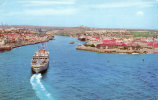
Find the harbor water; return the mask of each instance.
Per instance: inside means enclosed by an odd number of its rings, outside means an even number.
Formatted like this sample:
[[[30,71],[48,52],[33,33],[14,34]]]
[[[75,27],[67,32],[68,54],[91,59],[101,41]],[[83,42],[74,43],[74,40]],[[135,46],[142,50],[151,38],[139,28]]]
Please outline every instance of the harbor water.
[[[59,36],[55,36],[55,39],[50,41],[46,43],[47,49],[50,53],[50,58],[49,67],[46,73],[40,74],[32,74],[30,65],[32,57],[34,53],[38,48],[41,44],[30,45],[16,48],[10,51],[0,53],[0,100],[157,100],[158,98],[158,54],[137,54],[133,55],[123,54],[108,54],[85,51],[76,50],[76,46],[81,43],[77,39],[68,37]],[[73,44],[68,44],[72,41],[76,42]]]

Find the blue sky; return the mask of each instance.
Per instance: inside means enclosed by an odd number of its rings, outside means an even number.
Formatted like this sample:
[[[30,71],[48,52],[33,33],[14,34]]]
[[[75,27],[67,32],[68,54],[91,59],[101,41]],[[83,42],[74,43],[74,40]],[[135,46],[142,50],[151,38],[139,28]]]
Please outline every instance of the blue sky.
[[[154,29],[158,29],[158,0],[0,0],[0,23],[12,25],[32,25],[53,26],[71,26],[73,27],[83,25],[91,27],[112,28],[127,28]]]

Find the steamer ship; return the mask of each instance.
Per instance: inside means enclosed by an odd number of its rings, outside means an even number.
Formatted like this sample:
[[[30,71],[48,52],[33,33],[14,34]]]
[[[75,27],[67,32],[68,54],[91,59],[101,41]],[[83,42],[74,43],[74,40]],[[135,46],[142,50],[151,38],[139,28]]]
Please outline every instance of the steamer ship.
[[[47,51],[43,48],[41,49],[40,49],[36,52],[34,53],[31,64],[32,73],[41,73],[47,70],[49,66],[49,52]]]

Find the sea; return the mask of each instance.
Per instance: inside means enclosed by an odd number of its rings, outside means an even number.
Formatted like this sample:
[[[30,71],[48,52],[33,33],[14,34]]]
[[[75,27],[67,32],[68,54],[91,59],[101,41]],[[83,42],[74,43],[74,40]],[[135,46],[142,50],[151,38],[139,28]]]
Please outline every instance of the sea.
[[[55,36],[54,40],[45,43],[46,48],[50,53],[50,61],[48,70],[42,74],[32,74],[30,65],[33,54],[37,51],[41,44],[29,45],[21,47],[15,48],[13,50],[0,53],[0,100],[158,100],[158,54],[133,54],[99,53],[87,51],[76,50],[76,46],[83,43],[74,38],[61,36]],[[74,40],[75,44],[69,44]]]

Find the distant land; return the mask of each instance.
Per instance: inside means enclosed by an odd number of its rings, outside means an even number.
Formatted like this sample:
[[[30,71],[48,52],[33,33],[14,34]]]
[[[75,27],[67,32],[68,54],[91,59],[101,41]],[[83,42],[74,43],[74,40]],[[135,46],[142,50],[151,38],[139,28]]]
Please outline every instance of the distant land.
[[[103,30],[113,30],[117,31],[124,30],[132,32],[139,32],[137,31],[142,32],[140,31],[145,32],[153,33],[157,35],[158,33],[158,28],[157,30],[155,29],[134,29],[118,28],[103,28],[89,27],[82,25],[83,26],[73,27],[64,27],[48,26],[42,26],[26,25],[0,25],[1,30],[2,29],[6,29],[15,28],[15,29],[19,28],[28,30],[37,32],[42,33],[47,33],[47,32],[54,35],[57,34],[55,35],[69,36],[76,37],[76,33],[78,35],[80,34],[81,35],[85,33],[87,31]]]
[[[64,27],[46,26],[42,26],[22,25],[0,25],[1,35],[1,49],[7,48],[10,47],[15,47],[29,44],[33,44],[37,43],[51,40],[54,35],[68,36],[71,37],[77,38],[82,41],[86,41],[85,44],[76,46],[78,47],[75,49],[92,51],[106,53],[126,53],[130,54],[137,53],[141,54],[144,53],[158,53],[158,30],[148,29],[134,29],[114,28],[97,28],[84,26],[72,27]],[[20,43],[25,42],[22,44]],[[23,41],[21,42],[18,41]]]
[[[85,26],[81,25],[83,26],[71,27],[63,27],[49,26],[41,26],[27,25],[0,25],[0,28],[6,29],[11,28],[19,28],[28,29],[40,31],[45,31],[60,30],[66,30],[64,31],[69,30],[71,31],[71,29],[80,30],[81,28],[85,30],[87,29],[88,30],[125,30],[123,29],[130,31],[149,31],[154,32],[152,31],[157,32],[158,32],[158,29],[134,29],[130,28],[132,29],[128,28],[103,28],[89,27]]]

